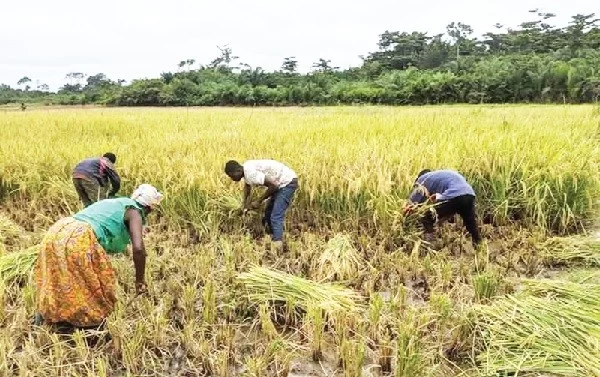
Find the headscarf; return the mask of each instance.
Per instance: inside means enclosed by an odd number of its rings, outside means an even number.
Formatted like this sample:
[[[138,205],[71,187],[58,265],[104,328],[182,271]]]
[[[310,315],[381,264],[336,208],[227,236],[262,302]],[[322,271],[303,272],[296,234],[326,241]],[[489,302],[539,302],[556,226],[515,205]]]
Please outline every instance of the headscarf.
[[[132,194],[131,198],[140,204],[140,205],[152,208],[160,203],[163,198],[163,196],[156,188],[149,184],[141,184]]]

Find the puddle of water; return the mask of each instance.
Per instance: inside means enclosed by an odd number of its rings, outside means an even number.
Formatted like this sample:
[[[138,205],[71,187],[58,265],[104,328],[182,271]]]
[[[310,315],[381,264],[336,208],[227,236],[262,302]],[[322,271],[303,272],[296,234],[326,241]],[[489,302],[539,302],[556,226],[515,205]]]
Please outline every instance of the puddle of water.
[[[309,359],[297,359],[292,364],[288,377],[334,377],[343,375],[343,371],[336,369],[332,362],[325,361],[317,363]],[[361,377],[373,377],[381,375],[377,371],[379,370],[379,366],[374,364],[366,364],[362,369]]]

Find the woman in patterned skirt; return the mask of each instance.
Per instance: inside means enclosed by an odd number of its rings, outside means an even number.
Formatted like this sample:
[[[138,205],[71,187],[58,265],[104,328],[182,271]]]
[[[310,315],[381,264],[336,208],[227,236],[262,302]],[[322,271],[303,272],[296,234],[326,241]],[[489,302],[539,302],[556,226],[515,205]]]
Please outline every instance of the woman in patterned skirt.
[[[37,309],[36,323],[43,321],[50,324],[70,325],[77,327],[95,327],[101,325],[112,312],[116,302],[115,290],[117,278],[107,255],[112,254],[123,253],[131,242],[136,276],[136,290],[138,294],[146,291],[145,274],[146,254],[142,235],[147,216],[163,197],[152,185],[143,184],[138,187],[130,198],[121,198],[101,200],[72,216],[60,220],[48,230],[42,242],[35,268],[35,278]]]

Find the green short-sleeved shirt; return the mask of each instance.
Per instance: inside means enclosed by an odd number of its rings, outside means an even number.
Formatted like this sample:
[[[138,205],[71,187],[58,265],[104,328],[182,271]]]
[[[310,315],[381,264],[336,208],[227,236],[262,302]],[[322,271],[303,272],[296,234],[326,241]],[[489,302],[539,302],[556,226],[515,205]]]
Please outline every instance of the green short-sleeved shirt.
[[[114,199],[107,199],[96,202],[73,216],[76,219],[87,223],[91,225],[99,242],[107,253],[123,253],[131,241],[129,233],[124,221],[125,212],[131,207],[139,211],[145,225],[145,213],[142,207],[135,201],[129,198],[116,198]]]

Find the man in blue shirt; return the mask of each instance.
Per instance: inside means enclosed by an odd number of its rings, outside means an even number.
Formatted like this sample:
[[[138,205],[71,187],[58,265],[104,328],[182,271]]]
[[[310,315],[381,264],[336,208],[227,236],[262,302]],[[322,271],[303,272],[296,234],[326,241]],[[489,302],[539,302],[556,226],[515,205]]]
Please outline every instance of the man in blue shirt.
[[[433,233],[436,217],[441,222],[456,214],[460,215],[466,228],[470,234],[474,245],[476,246],[481,243],[481,238],[476,218],[475,207],[475,194],[473,189],[462,175],[455,171],[451,170],[445,170],[431,171],[427,169],[420,172],[414,186],[414,188],[409,198],[410,205],[407,207],[406,212],[410,212],[416,205],[428,202],[435,203],[435,214],[428,211],[422,220],[427,238],[430,238]]]

